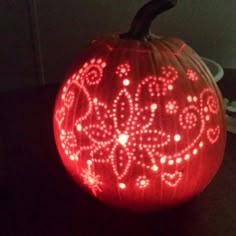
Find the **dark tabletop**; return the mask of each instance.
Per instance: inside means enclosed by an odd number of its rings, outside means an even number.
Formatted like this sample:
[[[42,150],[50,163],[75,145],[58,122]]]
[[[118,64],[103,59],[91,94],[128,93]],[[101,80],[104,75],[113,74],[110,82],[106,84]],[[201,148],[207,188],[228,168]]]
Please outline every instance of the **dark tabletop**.
[[[159,236],[236,236],[236,135],[228,133],[224,161],[217,175],[204,192],[186,204],[162,213],[135,213],[114,209],[103,205],[78,187],[71,179],[65,170],[58,155],[54,141],[52,127],[52,114],[54,101],[58,86],[51,85],[41,88],[15,91],[0,94],[0,230],[0,236],[70,236],[97,235],[105,236],[122,235],[147,236],[152,235]],[[228,71],[223,80],[219,84],[223,94],[231,99],[236,99],[236,79],[235,72]]]

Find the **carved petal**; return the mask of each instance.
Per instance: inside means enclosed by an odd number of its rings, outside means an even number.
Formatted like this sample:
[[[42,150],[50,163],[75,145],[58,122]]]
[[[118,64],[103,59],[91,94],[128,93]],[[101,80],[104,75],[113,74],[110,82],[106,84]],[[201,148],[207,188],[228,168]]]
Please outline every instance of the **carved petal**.
[[[92,111],[92,103],[90,95],[86,88],[76,83],[73,83],[77,85],[77,89],[75,90],[76,96],[75,102],[76,108],[76,117],[78,117],[76,123],[80,123],[81,121],[86,120],[88,116],[89,116]]]
[[[90,125],[83,127],[82,126],[82,130],[88,137],[92,142],[97,144],[98,145],[106,145],[110,143],[114,140],[114,135],[112,131],[113,131],[111,126],[111,130],[105,126],[98,125],[94,124],[95,125]]]
[[[95,98],[93,102],[93,114],[92,119],[93,123],[95,123],[102,126],[105,126],[111,130],[111,126],[114,126],[113,121],[111,117],[111,113],[106,104],[102,103],[103,102],[98,102],[96,98]]]
[[[123,89],[118,95],[114,101],[113,106],[113,111],[112,115],[114,122],[115,129],[121,132],[121,133],[127,131],[131,125],[131,122],[133,114],[133,103],[131,95],[130,95],[126,89]]]
[[[112,167],[114,174],[119,178],[117,179],[122,179],[128,172],[131,165],[132,157],[132,156],[127,147],[125,147],[116,143],[113,147],[109,156],[109,157]]]
[[[111,152],[113,145],[113,143],[106,143],[108,144],[104,143],[102,144],[98,146],[98,145],[93,148],[90,153],[90,155],[92,158],[93,162],[104,164],[104,163],[109,162],[109,158],[108,158]]]
[[[134,121],[136,125],[137,128],[140,129],[145,130],[149,128],[153,123],[153,122],[155,115],[157,107],[157,104],[154,103],[148,106],[143,107],[145,108],[140,108],[136,111],[135,112]]]
[[[150,130],[146,129],[148,130],[144,130],[138,131],[136,132],[137,138],[137,142],[140,143],[140,147],[142,148],[142,147],[147,149],[151,151],[154,150],[155,152],[156,148],[160,148],[165,146],[169,144],[171,140],[171,136],[167,134],[164,132],[156,130]]]

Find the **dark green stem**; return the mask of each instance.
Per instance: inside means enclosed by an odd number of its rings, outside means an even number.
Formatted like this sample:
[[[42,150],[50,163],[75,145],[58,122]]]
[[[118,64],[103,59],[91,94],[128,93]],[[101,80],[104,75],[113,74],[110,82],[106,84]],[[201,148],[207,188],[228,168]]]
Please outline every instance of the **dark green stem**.
[[[166,11],[172,8],[177,4],[177,0],[152,0],[146,4],[139,10],[134,18],[129,31],[126,33],[120,35],[121,38],[124,39],[145,40],[150,38],[150,28],[153,21],[157,16]]]

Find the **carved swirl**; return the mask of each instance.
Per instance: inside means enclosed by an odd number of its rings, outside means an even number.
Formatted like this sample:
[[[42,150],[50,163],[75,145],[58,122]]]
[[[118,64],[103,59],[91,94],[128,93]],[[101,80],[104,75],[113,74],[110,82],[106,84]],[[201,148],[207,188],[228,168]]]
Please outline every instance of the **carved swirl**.
[[[196,127],[198,120],[200,119],[199,114],[199,110],[196,106],[192,105],[191,105],[187,107],[186,107],[181,114],[180,113],[179,120],[180,124],[183,129],[189,129],[189,130],[195,127]]]

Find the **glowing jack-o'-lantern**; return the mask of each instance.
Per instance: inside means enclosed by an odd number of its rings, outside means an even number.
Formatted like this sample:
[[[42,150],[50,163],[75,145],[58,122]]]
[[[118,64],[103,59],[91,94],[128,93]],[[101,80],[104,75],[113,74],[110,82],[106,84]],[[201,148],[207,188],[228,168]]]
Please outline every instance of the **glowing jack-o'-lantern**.
[[[138,12],[128,33],[124,34],[113,34],[101,37],[93,41],[81,56],[73,73],[66,78],[60,90],[56,100],[54,116],[54,130],[56,143],[65,167],[75,180],[100,200],[110,205],[135,210],[158,210],[184,202],[202,191],[214,176],[221,163],[224,151],[226,131],[225,132],[224,113],[220,94],[208,69],[197,54],[181,40],[172,38],[155,37],[149,34],[149,28],[154,16],[174,6],[177,1],[165,0],[153,1],[147,4]]]

